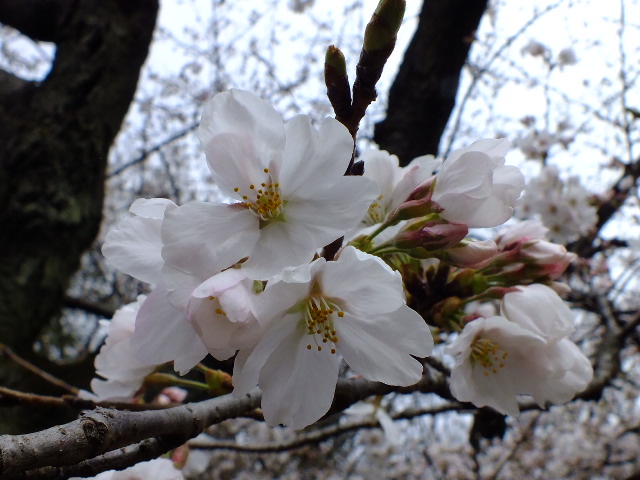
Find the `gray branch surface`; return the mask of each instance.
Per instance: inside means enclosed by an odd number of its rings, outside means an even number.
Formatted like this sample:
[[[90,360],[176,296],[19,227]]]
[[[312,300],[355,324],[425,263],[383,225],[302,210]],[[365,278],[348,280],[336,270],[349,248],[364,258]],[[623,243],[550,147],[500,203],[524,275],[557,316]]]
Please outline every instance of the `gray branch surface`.
[[[135,412],[100,408],[82,413],[79,419],[69,423],[30,434],[0,436],[0,479],[21,478],[20,474],[38,468],[72,465],[150,438],[165,437],[179,438],[182,443],[202,432],[206,427],[224,420],[237,417],[258,407],[261,399],[261,393],[253,392],[240,398],[229,395],[199,402],[162,410]],[[119,456],[120,452],[116,452],[115,457]]]
[[[166,409],[136,412],[102,408],[83,412],[77,420],[38,432],[21,435],[0,435],[0,480],[27,478],[50,479],[63,478],[74,475],[93,475],[106,470],[125,467],[161,455],[203,432],[208,426],[247,414],[259,407],[262,393],[255,391],[243,397],[236,398],[232,394],[204,401]],[[384,395],[391,392],[410,393],[418,391],[450,397],[445,376],[430,368],[426,368],[422,378],[417,384],[409,387],[396,387],[362,379],[339,379],[333,404],[326,416],[340,412],[357,402],[375,395]]]

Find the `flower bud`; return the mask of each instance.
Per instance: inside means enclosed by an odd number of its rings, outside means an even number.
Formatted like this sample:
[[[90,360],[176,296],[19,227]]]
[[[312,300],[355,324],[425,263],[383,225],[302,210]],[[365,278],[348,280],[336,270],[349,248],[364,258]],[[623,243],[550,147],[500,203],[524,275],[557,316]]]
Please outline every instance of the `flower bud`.
[[[394,245],[399,248],[406,249],[422,248],[428,251],[433,251],[446,249],[459,244],[462,239],[468,234],[468,229],[466,225],[462,224],[450,223],[445,220],[437,219],[438,220],[419,221],[415,222],[404,229],[397,235],[393,241]]]
[[[382,50],[394,45],[397,34],[402,22],[406,5],[405,0],[380,0],[371,20],[366,28],[364,38],[364,47],[365,51]]]
[[[401,221],[422,217],[435,213],[438,213],[443,210],[431,200],[433,184],[435,177],[433,176],[418,185],[411,193],[407,199],[395,209],[388,214],[383,224],[388,227],[396,224]]]
[[[498,248],[495,242],[491,240],[486,240],[482,241],[464,242],[445,251],[447,257],[442,259],[458,267],[479,269],[487,266],[494,258],[498,253]]]
[[[326,51],[325,60],[325,68],[329,68],[333,70],[334,74],[342,77],[346,77],[347,75],[346,61],[344,55],[339,48],[335,47],[334,45],[330,45]]]

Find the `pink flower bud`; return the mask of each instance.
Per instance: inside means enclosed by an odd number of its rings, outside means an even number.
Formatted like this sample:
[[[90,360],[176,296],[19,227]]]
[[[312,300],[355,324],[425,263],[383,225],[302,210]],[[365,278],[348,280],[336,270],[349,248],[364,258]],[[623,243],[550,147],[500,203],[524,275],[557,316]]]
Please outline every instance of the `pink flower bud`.
[[[445,220],[438,219],[424,222],[420,221],[416,222],[405,229],[398,234],[393,242],[397,248],[407,249],[422,248],[428,251],[433,251],[447,249],[459,244],[465,237],[468,233],[468,228],[465,224],[450,223]]]
[[[494,241],[490,240],[463,243],[447,250],[447,261],[457,266],[467,268],[482,268],[488,265],[498,253],[498,248]]]
[[[388,215],[384,223],[388,226],[394,225],[403,220],[407,220],[422,217],[434,213],[438,213],[443,210],[431,199],[433,182],[435,177],[430,177],[415,188],[411,193],[408,198]]]

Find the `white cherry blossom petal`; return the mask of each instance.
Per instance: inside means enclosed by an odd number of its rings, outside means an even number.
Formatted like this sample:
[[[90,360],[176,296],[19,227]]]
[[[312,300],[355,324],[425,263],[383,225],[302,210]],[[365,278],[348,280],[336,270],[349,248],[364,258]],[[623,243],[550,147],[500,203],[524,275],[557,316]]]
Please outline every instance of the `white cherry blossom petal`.
[[[394,271],[379,258],[362,252],[351,246],[347,246],[340,254],[338,262],[329,262],[319,276],[323,290],[328,297],[344,299],[350,313],[364,317],[373,311],[381,313],[396,311],[404,302],[402,280],[400,274]],[[344,274],[347,272],[354,272],[355,276]],[[360,281],[354,282],[354,276]]]
[[[292,328],[289,334],[283,338],[280,343],[269,357],[260,372],[259,385],[263,392],[262,405],[266,422],[270,425],[284,424],[295,429],[301,429],[322,417],[330,408],[333,398],[338,375],[339,359],[327,351],[306,350],[307,339]]]
[[[152,291],[142,305],[138,314],[134,333],[131,340],[131,344],[140,360],[147,363],[157,365],[173,361],[175,370],[183,374],[189,370],[206,356],[207,350],[195,331],[181,312],[169,303],[166,289],[160,285]]]
[[[550,341],[557,341],[570,335],[574,330],[574,316],[567,304],[550,288],[541,284],[534,284],[526,286],[519,286],[519,291],[507,293],[503,298],[501,306],[502,315],[526,329]]]
[[[445,161],[437,174],[432,199],[438,206],[444,209],[439,215],[452,222],[462,223],[472,227],[492,227],[502,224],[512,216],[515,203],[524,187],[524,177],[518,168],[511,166],[504,166],[504,155],[509,146],[509,142],[505,140],[493,140],[489,139],[476,142],[469,147],[452,152]]]
[[[272,353],[281,343],[283,338],[289,335],[295,327],[295,317],[284,315],[279,317],[269,325],[269,329],[265,330],[264,334],[256,346],[252,349],[246,349],[239,352],[234,365],[233,380],[234,389],[233,394],[237,396],[245,395],[258,385],[260,373],[268,358]]]
[[[190,202],[167,214],[162,229],[163,248],[162,255],[166,263],[176,268],[193,274],[203,279],[208,278],[247,256],[253,248],[259,236],[257,228],[258,219],[252,215],[244,208],[232,205],[197,202]]]
[[[310,117],[305,115],[298,115],[290,120],[285,126],[287,139],[283,154],[283,163],[279,178],[281,185],[286,188],[287,195],[294,196],[304,195],[308,186],[318,182],[325,183],[327,179],[337,179],[343,176],[349,164],[353,149],[353,139],[344,125],[332,118],[326,118],[322,123],[319,131],[312,126]]]
[[[154,284],[158,282],[163,263],[161,255],[162,244],[160,235],[162,220],[139,217],[130,217],[123,220],[117,229],[112,230],[107,233],[102,249],[103,254],[109,263],[121,271],[147,283]]]
[[[96,378],[91,381],[92,389],[98,400],[130,400],[142,384],[145,377],[155,369],[155,364],[143,362],[138,359],[135,351],[131,344],[131,339],[134,329],[137,314],[146,297],[142,295],[134,302],[123,306],[117,310],[110,321],[102,320],[108,327],[107,337],[95,360],[96,373],[106,380]]]
[[[433,345],[433,340],[421,316],[405,305],[393,313],[363,319],[346,313],[343,319],[335,324],[338,339],[337,346],[347,362],[354,370],[367,379],[394,385],[407,386],[417,383],[422,376],[423,366],[411,354],[422,357],[430,355]]]
[[[139,198],[134,201],[129,209],[130,212],[140,217],[161,220],[163,219],[167,209],[171,209],[178,206],[171,200],[163,198],[153,198],[149,199],[143,198]]]

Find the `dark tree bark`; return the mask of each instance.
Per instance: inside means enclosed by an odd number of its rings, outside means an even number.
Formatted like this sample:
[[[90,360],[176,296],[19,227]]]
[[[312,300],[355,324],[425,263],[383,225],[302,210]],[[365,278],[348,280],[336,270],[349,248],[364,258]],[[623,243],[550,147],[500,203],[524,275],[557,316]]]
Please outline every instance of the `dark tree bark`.
[[[407,50],[397,76],[390,90],[386,119],[376,125],[374,139],[381,148],[397,155],[403,165],[420,155],[437,154],[441,137],[455,103],[460,74],[481,18],[486,8],[487,0],[425,0],[423,5],[417,30]]]
[[[0,21],[35,39],[55,42],[57,51],[51,70],[43,83],[26,82],[5,72],[0,73],[0,118],[4,119],[0,133],[0,340],[22,356],[32,357],[31,347],[42,327],[59,313],[69,279],[78,267],[81,254],[89,247],[96,235],[101,221],[106,167],[109,149],[133,98],[140,70],[148,52],[158,8],[158,0],[0,0]],[[0,384],[10,387],[24,387],[24,375],[0,358]],[[4,430],[20,430],[19,421],[9,426],[6,422],[0,426]]]

